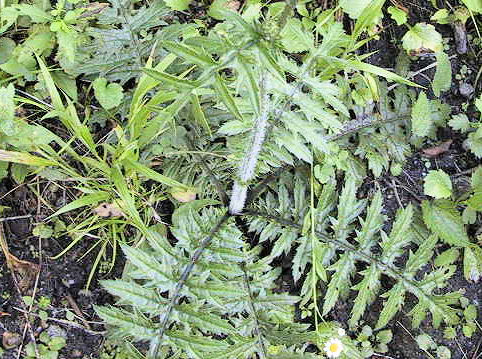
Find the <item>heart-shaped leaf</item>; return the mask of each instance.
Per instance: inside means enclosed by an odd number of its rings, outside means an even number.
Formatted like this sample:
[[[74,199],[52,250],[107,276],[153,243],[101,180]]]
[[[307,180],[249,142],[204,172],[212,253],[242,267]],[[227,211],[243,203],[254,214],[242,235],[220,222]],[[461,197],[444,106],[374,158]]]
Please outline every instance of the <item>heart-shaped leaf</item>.
[[[98,78],[93,82],[94,93],[96,98],[102,107],[107,110],[117,107],[121,103],[123,96],[123,87],[116,83],[107,84],[107,79],[103,78]]]

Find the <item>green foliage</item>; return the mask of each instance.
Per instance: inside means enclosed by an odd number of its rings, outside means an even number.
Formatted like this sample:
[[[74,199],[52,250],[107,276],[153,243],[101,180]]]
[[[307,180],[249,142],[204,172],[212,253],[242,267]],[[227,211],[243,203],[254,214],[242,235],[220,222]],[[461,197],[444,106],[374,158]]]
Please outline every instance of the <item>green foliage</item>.
[[[59,351],[67,344],[65,338],[58,336],[49,336],[47,331],[43,331],[39,337],[39,341],[36,345],[32,342],[28,343],[25,348],[26,356],[25,358],[31,359],[32,358],[37,358],[36,349],[42,358],[49,359],[57,359],[59,355]]]
[[[468,9],[474,12],[481,13],[482,13],[482,5],[479,1],[475,0],[462,0],[462,2],[466,5]]]
[[[108,324],[113,326],[115,337],[146,341],[153,347],[160,345],[159,354],[171,351],[181,357],[226,358],[249,358],[257,353],[266,356],[266,348],[270,345],[281,345],[283,349],[278,353],[293,353],[296,348],[300,349],[306,340],[313,338],[327,338],[334,333],[335,327],[328,325],[317,333],[307,331],[308,325],[291,323],[291,307],[299,298],[283,293],[276,293],[274,279],[279,276],[279,269],[271,267],[265,260],[258,259],[262,247],[249,248],[241,233],[232,220],[222,223],[223,210],[209,207],[202,201],[196,201],[178,208],[174,213],[171,231],[177,240],[174,246],[153,228],[147,232],[147,243],[143,249],[122,247],[130,264],[129,270],[124,274],[124,280],[103,281],[105,288],[119,299],[119,304],[125,308],[97,307],[96,311]],[[219,227],[182,290],[183,304],[175,302],[172,314],[163,328],[156,322],[155,317],[160,316],[162,323],[168,314],[168,302],[176,292],[181,274],[180,270],[187,265],[199,246],[200,240],[211,235],[212,228]],[[216,340],[216,336],[223,336],[224,340]]]
[[[96,98],[104,109],[108,110],[120,105],[123,97],[123,91],[122,87],[118,84],[114,83],[107,84],[107,80],[104,78],[98,78],[93,82],[93,86]]]
[[[451,86],[452,73],[451,68],[451,64],[449,58],[447,54],[443,52],[439,52],[437,55],[437,67],[432,84],[432,87],[435,95],[438,97],[440,96],[441,92],[449,90]]]
[[[227,1],[214,1],[208,14],[218,20],[211,25],[199,19],[190,24],[166,24],[173,19],[170,9],[187,10],[190,1],[155,1],[149,4],[113,1],[108,4],[61,2],[55,5],[16,3],[2,9],[0,33],[24,28],[23,43],[0,39],[0,49],[12,49],[12,57],[0,57],[0,160],[12,163],[0,172],[22,184],[32,173],[49,181],[76,183],[66,191],[75,198],[46,218],[65,225],[38,223],[32,234],[42,238],[67,234],[72,240],[57,257],[65,254],[87,236],[94,240],[89,250],[98,250],[87,284],[91,281],[95,268],[106,262],[110,270],[120,248],[127,261],[122,278],[101,282],[117,301],[116,305],[95,307],[120,350],[106,350],[104,358],[143,357],[142,342],[148,343],[150,358],[315,358],[325,351],[330,340],[340,340],[346,358],[360,358],[387,351],[393,334],[386,328],[403,308],[416,328],[427,318],[435,327],[460,325],[466,335],[474,333],[474,308],[463,304],[460,292],[448,292],[447,283],[460,264],[467,281],[479,281],[482,271],[482,251],[466,231],[482,210],[482,171],[475,170],[467,193],[452,192],[452,181],[442,170],[430,171],[424,182],[424,194],[435,198],[401,208],[395,215],[385,216],[383,192],[368,185],[402,173],[406,158],[447,123],[451,108],[437,99],[429,99],[425,90],[401,76],[409,74],[409,56],[404,52],[397,58],[396,73],[370,64],[362,51],[382,18],[384,1],[340,1],[339,6],[355,22],[353,31],[347,31],[339,19],[339,7],[323,11],[300,3],[246,3],[238,14],[226,10]],[[435,51],[438,65],[431,85],[437,98],[450,88],[452,74],[449,58],[442,50],[442,38],[432,25],[420,23],[409,28],[402,45],[410,55]],[[482,126],[464,114],[454,114],[448,123],[455,130],[467,133],[467,145],[476,156],[482,157]],[[338,302],[350,299],[348,326],[357,331],[356,341],[340,333],[340,324],[327,321]],[[391,6],[388,11],[400,26],[407,23],[406,12]],[[284,278],[289,273],[300,290],[297,297],[285,289]],[[21,105],[39,112],[40,118],[21,118]],[[446,348],[429,345],[425,349],[447,358]],[[300,306],[305,325],[295,320],[294,306]],[[379,312],[367,313],[378,298]],[[368,318],[376,320],[371,326],[358,327]],[[444,13],[437,14],[437,21],[448,21]],[[482,99],[476,99],[475,106],[481,111]]]
[[[414,135],[418,136],[423,137],[428,135],[433,123],[432,112],[430,101],[427,98],[425,92],[420,92],[419,96],[416,102],[412,108],[412,131]]]
[[[189,3],[192,1],[188,0],[167,0],[165,4],[173,10],[182,11],[188,9]]]
[[[407,23],[407,13],[403,10],[397,7],[393,6],[389,6],[388,8],[388,12],[391,16],[396,22],[398,26],[402,25]]]
[[[403,47],[407,52],[414,51],[423,51],[430,50],[437,53],[443,50],[442,36],[436,31],[434,26],[430,24],[422,23],[418,23],[410,28],[407,32],[402,39]]]
[[[446,198],[450,197],[452,193],[452,183],[449,176],[445,172],[441,170],[431,170],[425,178],[424,183],[424,190],[425,194],[433,197],[437,199]]]
[[[389,235],[381,230],[385,218],[381,213],[381,194],[375,195],[364,217],[358,218],[366,206],[366,202],[357,200],[355,196],[356,186],[353,181],[348,181],[339,197],[337,217],[331,217],[330,213],[337,208],[336,197],[333,188],[325,187],[320,195],[319,205],[315,209],[315,217],[317,242],[316,256],[332,274],[328,280],[320,279],[327,282],[327,289],[323,297],[323,314],[328,314],[339,298],[346,298],[351,291],[356,294],[349,324],[355,326],[367,308],[375,299],[379,290],[382,276],[391,277],[395,282],[394,286],[381,295],[386,299],[378,320],[377,328],[384,327],[402,306],[407,291],[412,294],[420,301],[410,311],[414,326],[418,326],[425,317],[427,311],[431,312],[434,325],[438,327],[443,320],[449,324],[457,320],[456,310],[453,306],[458,298],[458,293],[438,294],[434,292],[451,277],[455,269],[453,266],[444,266],[427,275],[421,280],[415,279],[417,272],[423,268],[431,257],[439,235],[450,243],[461,246],[470,246],[464,231],[454,222],[450,232],[443,232],[439,223],[431,228],[435,233],[419,245],[418,250],[410,254],[405,267],[398,267],[395,263],[409,245],[417,242],[417,234],[412,231],[414,220],[414,212],[412,207],[408,207],[399,213]],[[269,239],[274,242],[273,252],[280,244],[285,251],[298,244],[293,261],[294,279],[300,278],[299,273],[305,271],[312,260],[307,254],[311,251],[311,243],[303,233],[303,228],[292,223],[301,223],[309,208],[298,207],[290,208],[290,203],[297,203],[295,199],[288,197],[291,192],[281,187],[275,192],[287,194],[278,201],[273,198],[262,207],[265,219],[256,218],[251,221],[250,230],[258,231],[261,241]],[[305,280],[302,291],[303,298],[302,303],[307,303],[312,297],[312,280]],[[358,273],[363,277],[357,284],[352,284],[352,279],[356,272],[356,262],[365,263],[365,268]],[[294,198],[303,198],[299,193],[300,189],[298,184],[292,191]],[[288,243],[284,238],[285,233],[295,231]],[[375,255],[374,250],[379,246],[381,253]],[[308,278],[317,274],[310,272]],[[354,242],[347,240],[353,236]],[[270,256],[279,255],[277,251]],[[432,281],[437,278],[437,285]],[[424,210],[424,216],[429,212]]]

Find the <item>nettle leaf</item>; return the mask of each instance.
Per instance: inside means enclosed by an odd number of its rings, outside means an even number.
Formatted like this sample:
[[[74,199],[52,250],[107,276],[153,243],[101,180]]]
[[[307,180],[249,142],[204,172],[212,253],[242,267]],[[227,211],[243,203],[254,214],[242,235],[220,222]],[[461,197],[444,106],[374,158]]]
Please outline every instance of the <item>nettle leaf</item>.
[[[452,193],[452,185],[451,180],[449,175],[442,170],[432,170],[427,175],[424,180],[424,193],[437,199],[446,198],[450,197]]]
[[[403,10],[397,7],[393,6],[389,6],[388,8],[388,12],[391,16],[393,20],[395,20],[398,26],[405,24],[407,21],[407,13]]]
[[[22,15],[29,16],[35,24],[36,23],[47,23],[52,21],[53,17],[43,10],[36,6],[27,4],[19,4],[17,5],[13,5],[13,7],[17,9],[20,13]]]
[[[482,167],[478,167],[474,172],[472,175],[471,180],[471,187],[474,191],[478,192],[482,192]]]
[[[462,2],[466,5],[468,9],[474,12],[482,13],[482,2],[479,1],[481,0],[462,0]]]
[[[477,158],[482,158],[482,127],[478,127],[477,131],[473,132],[468,135],[467,143],[470,149],[474,154]]]
[[[463,133],[470,129],[471,127],[470,122],[466,114],[462,113],[454,115],[453,115],[451,119],[448,123],[450,127],[451,127],[455,130],[461,131]]]
[[[70,63],[74,63],[75,61],[76,50],[76,46],[78,35],[76,31],[72,30],[66,31],[60,30],[56,32],[58,45],[59,45],[58,52],[58,56],[66,59]]]
[[[18,10],[15,7],[11,6],[7,6],[2,9],[2,11],[0,19],[0,34],[6,31],[9,27],[15,23],[17,19],[20,14]]]
[[[361,15],[363,11],[372,1],[373,0],[360,0],[356,1],[348,0],[341,0],[340,5],[344,12],[348,14],[352,19],[356,19]]]
[[[467,280],[475,282],[479,281],[482,274],[482,259],[481,255],[482,255],[480,248],[475,247],[471,248],[467,247],[464,251],[464,263],[463,261],[464,276]]]
[[[191,4],[191,0],[165,0],[166,5],[172,9],[172,10],[181,11],[187,10],[189,7],[190,2]]]
[[[450,201],[435,201],[437,202],[423,201],[422,206],[423,218],[425,223],[431,231],[438,235],[441,239],[447,243],[455,246],[466,247],[471,245],[465,228],[461,216]]]
[[[296,53],[306,51],[313,47],[314,40],[313,35],[311,32],[304,29],[303,25],[299,19],[295,18],[290,18],[281,32],[281,42],[287,51]]]
[[[14,98],[15,90],[13,84],[11,84],[6,87],[0,87],[0,131],[4,133],[5,135],[10,136],[14,135],[16,131],[15,130],[14,118],[15,114],[15,107]]]
[[[425,92],[420,92],[419,96],[415,104],[413,105],[411,114],[412,122],[412,133],[417,136],[423,137],[428,135],[429,131],[431,128],[433,122],[431,104],[426,95]]]
[[[439,52],[437,55],[437,66],[432,85],[433,90],[435,95],[439,97],[441,92],[449,90],[451,86],[452,74],[451,64],[449,58],[447,54],[443,52]]]
[[[3,37],[1,38],[0,39],[0,65],[9,61],[11,57],[11,55],[14,50],[16,46],[16,43],[12,39],[4,37]]]
[[[422,23],[418,23],[410,29],[402,38],[402,46],[408,53],[413,52],[422,52],[430,50],[436,53],[443,51],[443,45],[442,36],[436,31],[434,26],[430,24]]]
[[[123,98],[123,89],[121,85],[114,83],[107,84],[107,79],[103,78],[98,78],[93,82],[93,86],[96,99],[98,100],[102,107],[108,110],[119,106]]]

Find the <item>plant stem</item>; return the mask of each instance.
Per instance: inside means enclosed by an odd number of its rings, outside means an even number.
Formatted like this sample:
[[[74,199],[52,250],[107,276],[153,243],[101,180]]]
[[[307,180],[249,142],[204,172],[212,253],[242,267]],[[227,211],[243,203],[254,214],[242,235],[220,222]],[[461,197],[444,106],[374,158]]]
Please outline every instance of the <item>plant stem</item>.
[[[220,219],[207,236],[203,239],[191,258],[189,263],[183,271],[180,278],[175,287],[169,303],[163,315],[160,316],[161,319],[159,328],[157,332],[157,336],[155,340],[151,341],[151,345],[149,349],[148,358],[152,359],[156,359],[158,356],[163,337],[167,329],[170,317],[174,308],[178,304],[180,297],[180,293],[195,266],[203,252],[210,244],[215,235],[221,228],[224,223],[231,217],[227,211]]]

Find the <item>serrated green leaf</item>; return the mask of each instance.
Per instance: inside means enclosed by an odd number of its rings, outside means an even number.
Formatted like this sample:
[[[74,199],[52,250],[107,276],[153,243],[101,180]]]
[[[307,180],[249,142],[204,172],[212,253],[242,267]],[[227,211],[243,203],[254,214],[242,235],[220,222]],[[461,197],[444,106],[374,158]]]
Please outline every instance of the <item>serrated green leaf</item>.
[[[452,116],[450,121],[449,122],[449,126],[453,128],[454,130],[458,130],[464,133],[465,132],[471,128],[470,122],[466,114],[461,113],[461,114],[454,115]]]
[[[182,305],[175,308],[180,314],[181,321],[190,323],[195,325],[199,328],[218,334],[232,334],[236,332],[232,325],[230,325],[228,321],[220,318],[219,317],[208,312],[197,311],[190,309],[188,305]]]
[[[430,50],[436,53],[443,51],[443,45],[442,36],[438,33],[433,25],[425,23],[418,23],[409,29],[410,30],[403,36],[402,41],[403,48],[408,52],[415,51],[423,51]]]
[[[482,254],[480,250],[475,248],[466,247],[464,250],[464,259],[463,263],[464,275],[467,281],[478,282],[482,274]]]
[[[432,349],[435,349],[437,346],[433,339],[427,334],[420,334],[422,335],[418,335],[415,339],[417,343],[421,350],[428,351]]]
[[[423,218],[425,223],[432,232],[436,234],[447,243],[455,246],[466,247],[471,245],[460,215],[455,208],[452,207],[443,203],[424,201],[422,203]]]
[[[449,90],[451,86],[452,77],[452,73],[451,64],[448,55],[444,52],[439,52],[436,56],[437,62],[437,66],[433,81],[432,86],[435,96],[440,97],[441,92]]]
[[[427,136],[431,128],[433,123],[431,103],[427,98],[426,94],[422,91],[419,96],[415,104],[413,105],[411,114],[412,122],[412,133],[417,136],[422,137]]]
[[[125,245],[123,245],[122,248],[127,258],[133,265],[137,267],[149,278],[159,283],[168,283],[172,281],[172,279],[169,274],[162,271],[161,268],[163,268],[157,260],[153,257],[147,253],[141,250]]]
[[[482,127],[479,127],[475,132],[471,132],[468,136],[467,143],[469,147],[471,152],[478,158],[482,158]]]
[[[13,84],[9,84],[7,87],[0,87],[0,132],[2,132],[8,136],[13,136],[16,132],[15,123],[14,125],[15,107],[14,98],[15,90]]]
[[[151,77],[160,82],[164,82],[175,87],[183,89],[193,89],[200,86],[200,83],[196,81],[192,81],[184,79],[179,78],[163,72],[152,69],[144,68],[142,71]]]
[[[393,317],[401,308],[404,301],[405,295],[405,289],[402,283],[398,283],[386,293],[381,296],[384,297],[388,297],[387,301],[385,302],[376,325],[376,329],[384,328]]]
[[[459,250],[456,248],[450,248],[437,256],[434,261],[435,266],[445,266],[455,263],[459,256]]]
[[[156,311],[160,310],[163,306],[167,304],[168,301],[158,295],[155,290],[143,287],[135,283],[116,279],[118,280],[105,280],[101,281],[102,286],[112,295],[120,298],[121,303],[135,306],[144,309],[142,310]]]
[[[215,75],[214,87],[219,97],[224,104],[232,115],[233,115],[240,120],[243,120],[243,118],[225,82],[222,77],[218,74]]]
[[[397,7],[393,6],[389,6],[388,8],[388,12],[391,16],[392,19],[395,20],[398,26],[405,24],[407,21],[407,13],[403,10]]]
[[[196,64],[202,67],[209,67],[215,65],[215,63],[209,56],[202,53],[198,50],[196,50],[188,46],[170,41],[166,41],[161,44],[169,51],[184,59],[189,62]]]
[[[442,170],[431,170],[425,178],[424,181],[424,193],[437,199],[446,198],[450,197],[452,194],[452,183],[449,175]]]
[[[287,21],[286,24],[280,34],[282,43],[286,51],[294,53],[297,53],[309,50],[313,47],[314,39],[312,33],[303,28],[303,26],[300,20],[291,16]]]
[[[106,322],[111,325],[115,326],[119,328],[128,335],[135,336],[139,340],[149,340],[156,335],[155,326],[148,320],[125,310],[112,307],[108,307],[94,306],[94,309],[99,316]]]
[[[376,297],[378,292],[380,288],[380,280],[381,270],[372,264],[369,268],[359,273],[363,276],[363,280],[352,288],[353,289],[358,291],[358,294],[354,301],[354,304],[351,312],[351,316],[349,322],[350,327],[356,326],[359,320],[363,315],[368,305],[371,304]]]

